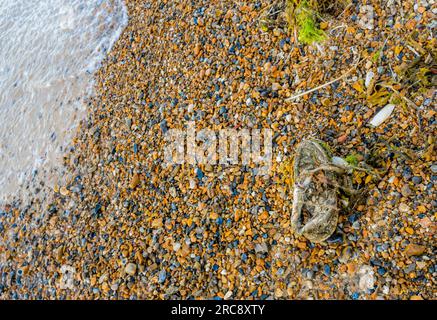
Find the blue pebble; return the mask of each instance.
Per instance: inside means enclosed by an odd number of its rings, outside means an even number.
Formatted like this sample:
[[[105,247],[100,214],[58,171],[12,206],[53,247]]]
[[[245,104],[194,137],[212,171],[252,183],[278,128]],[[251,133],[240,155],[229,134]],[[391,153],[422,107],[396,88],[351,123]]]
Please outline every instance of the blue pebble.
[[[204,174],[201,169],[197,168],[196,171],[196,175],[199,180],[203,180],[202,179],[204,176]]]
[[[241,258],[243,261],[247,261],[247,254],[245,253],[244,252],[241,256]]]
[[[420,176],[415,176],[412,178],[412,182],[417,185],[418,183],[419,185],[422,181],[422,177]]]
[[[217,271],[219,268],[220,267],[216,264],[214,264],[212,268],[214,270],[212,271]]]
[[[386,272],[385,268],[381,267],[379,267],[377,271],[378,271],[378,274],[382,276],[382,274],[383,276]]]
[[[359,293],[356,292],[352,294],[352,298],[353,300],[357,300],[359,297]]]
[[[354,223],[358,218],[357,214],[353,214],[349,216],[348,219],[350,223]]]
[[[166,279],[167,275],[167,274],[165,270],[161,270],[158,276],[158,279],[159,283],[164,283]]]
[[[223,219],[224,218],[220,217],[216,219],[216,223],[219,225],[222,225],[223,223]]]
[[[324,267],[324,271],[325,275],[329,276],[331,272],[331,269],[329,265],[325,265]]]

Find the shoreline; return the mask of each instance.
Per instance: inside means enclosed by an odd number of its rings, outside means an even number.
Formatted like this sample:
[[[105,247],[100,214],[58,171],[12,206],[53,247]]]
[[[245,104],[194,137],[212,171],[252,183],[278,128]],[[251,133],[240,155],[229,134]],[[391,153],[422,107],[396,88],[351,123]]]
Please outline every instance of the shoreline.
[[[419,111],[399,105],[382,125],[374,128],[367,124],[383,106],[373,105],[366,99],[367,91],[375,90],[375,83],[390,80],[397,66],[414,60],[415,54],[403,40],[418,30],[415,40],[425,52],[435,41],[428,38],[435,15],[430,8],[419,9],[408,3],[383,9],[372,3],[376,13],[373,30],[360,27],[360,5],[353,5],[339,18],[326,21],[327,41],[317,46],[301,45],[280,25],[268,32],[260,30],[258,20],[266,1],[239,6],[233,1],[200,1],[195,5],[165,1],[159,4],[126,0],[130,21],[96,74],[96,96],[90,99],[88,115],[80,124],[71,151],[65,155],[65,167],[72,179],[49,195],[52,200],[43,207],[36,203],[27,208],[12,207],[0,212],[0,299],[214,299],[435,299],[435,248],[433,241],[436,229],[435,162],[435,91],[428,89],[416,95],[412,101]],[[354,183],[367,191],[361,203],[341,211],[337,231],[325,244],[314,244],[291,233],[290,218],[293,197],[283,164],[291,161],[297,144],[309,136],[325,141],[335,154],[345,158],[353,153],[362,161],[371,161],[377,152],[377,165],[386,171],[379,182],[360,173],[354,176]],[[273,130],[273,165],[269,177],[259,176],[251,166],[174,165],[167,168],[163,167],[165,134],[170,129],[184,129],[188,122],[194,120],[198,129],[252,128]],[[290,103],[284,101],[292,95],[317,87],[344,74],[359,57],[366,60],[343,79]],[[408,19],[408,13],[420,18]],[[366,84],[371,71],[374,77]]]

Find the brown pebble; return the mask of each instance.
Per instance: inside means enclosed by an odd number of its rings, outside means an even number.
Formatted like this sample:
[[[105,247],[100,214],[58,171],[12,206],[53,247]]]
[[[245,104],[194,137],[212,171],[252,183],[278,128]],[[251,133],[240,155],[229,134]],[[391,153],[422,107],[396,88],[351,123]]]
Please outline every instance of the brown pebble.
[[[337,141],[340,143],[344,143],[347,139],[348,135],[347,137],[347,134],[343,134],[345,135],[340,135],[342,136],[338,137]]]
[[[426,248],[425,246],[414,244],[409,244],[405,249],[405,251],[404,251],[407,256],[418,256],[423,254]]]
[[[139,184],[140,183],[140,179],[138,174],[134,174],[130,183],[130,187],[131,189],[135,189]]]

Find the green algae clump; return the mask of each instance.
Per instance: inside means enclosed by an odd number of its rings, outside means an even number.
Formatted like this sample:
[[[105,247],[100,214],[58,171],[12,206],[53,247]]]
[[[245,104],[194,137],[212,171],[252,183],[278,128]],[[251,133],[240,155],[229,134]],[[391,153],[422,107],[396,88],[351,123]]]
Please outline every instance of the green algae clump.
[[[286,14],[288,22],[290,28],[297,28],[298,36],[298,40],[303,43],[307,44],[311,44],[315,42],[320,42],[326,38],[326,34],[319,28],[316,19],[317,15],[316,4],[314,1],[302,0],[288,0],[287,3]]]
[[[325,33],[317,26],[316,19],[316,14],[307,1],[300,1],[296,8],[295,13],[296,22],[298,27],[298,40],[303,43],[307,44],[311,44],[315,42],[320,42],[326,38]]]

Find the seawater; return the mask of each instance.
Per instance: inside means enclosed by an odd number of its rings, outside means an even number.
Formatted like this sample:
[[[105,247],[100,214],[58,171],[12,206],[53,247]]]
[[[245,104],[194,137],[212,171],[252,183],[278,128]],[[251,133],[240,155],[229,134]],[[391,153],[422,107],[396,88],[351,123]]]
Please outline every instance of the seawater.
[[[72,138],[78,124],[86,114],[86,105],[83,100],[93,94],[93,74],[120,35],[128,20],[127,10],[122,0],[0,0],[0,205],[14,199],[25,200],[39,189],[36,182],[46,185],[54,183],[56,174],[60,171],[62,157]]]

